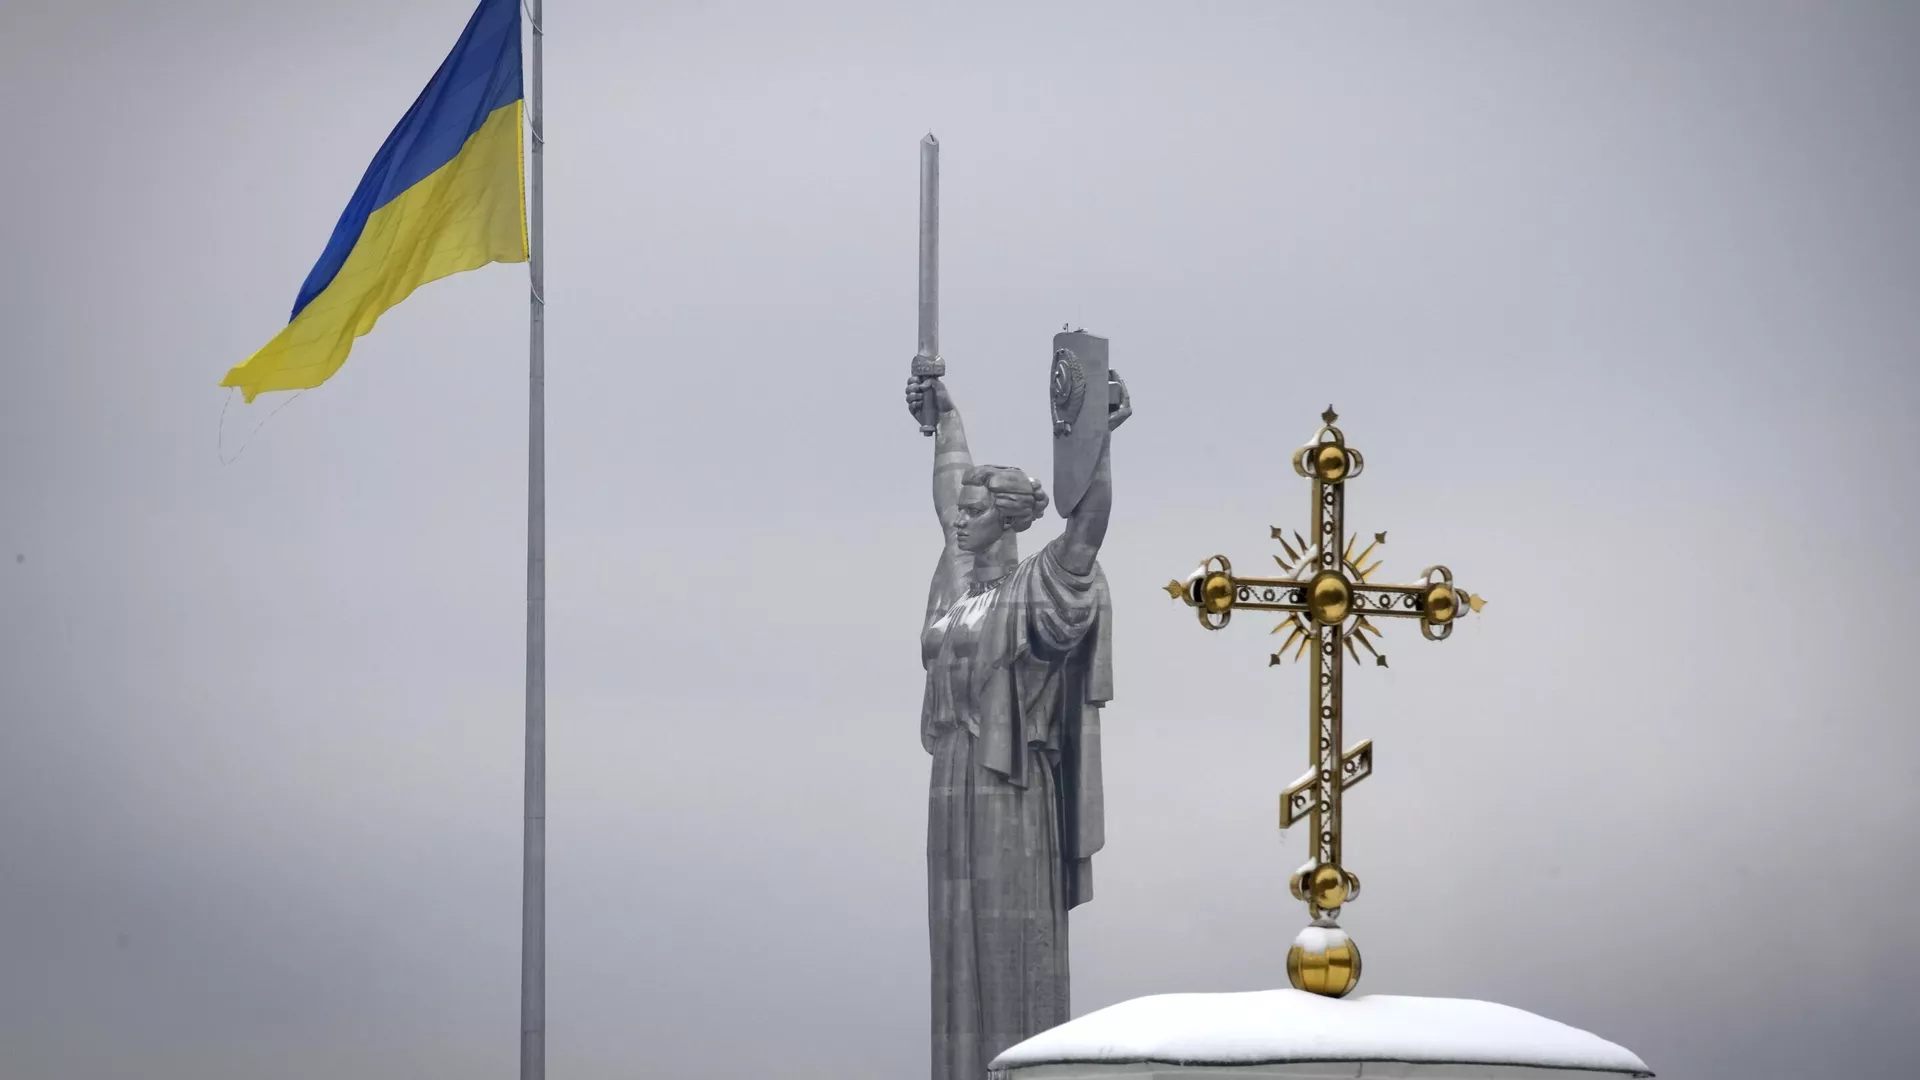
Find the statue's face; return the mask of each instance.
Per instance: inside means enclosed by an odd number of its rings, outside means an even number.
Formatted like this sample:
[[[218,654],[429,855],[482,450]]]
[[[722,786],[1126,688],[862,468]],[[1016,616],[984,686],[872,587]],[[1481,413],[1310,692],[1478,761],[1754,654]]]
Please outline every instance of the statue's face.
[[[961,490],[958,501],[959,520],[956,529],[956,540],[961,550],[976,553],[988,550],[1000,539],[1004,531],[1004,524],[990,494],[984,485],[966,485]]]

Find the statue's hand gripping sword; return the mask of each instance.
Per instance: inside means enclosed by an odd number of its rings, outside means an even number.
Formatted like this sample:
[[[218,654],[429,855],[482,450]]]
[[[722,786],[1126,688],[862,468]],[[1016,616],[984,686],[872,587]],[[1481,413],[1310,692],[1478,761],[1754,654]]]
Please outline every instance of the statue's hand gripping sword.
[[[938,341],[938,203],[939,185],[938,164],[939,144],[930,132],[921,142],[918,296],[918,349],[911,366],[911,375],[928,380],[944,377],[945,368]],[[922,401],[920,417],[921,433],[926,436],[934,435],[938,420],[937,394],[929,386]]]

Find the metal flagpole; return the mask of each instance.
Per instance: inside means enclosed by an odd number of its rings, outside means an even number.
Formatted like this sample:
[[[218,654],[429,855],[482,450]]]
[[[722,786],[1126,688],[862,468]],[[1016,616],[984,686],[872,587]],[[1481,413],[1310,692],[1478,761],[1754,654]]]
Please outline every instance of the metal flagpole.
[[[528,12],[532,33],[528,108],[531,139],[528,184],[529,220],[528,230],[530,285],[527,609],[525,694],[525,726],[520,1080],[544,1080],[545,948],[545,537],[544,385],[543,138],[542,85],[543,37],[542,0],[529,0]]]

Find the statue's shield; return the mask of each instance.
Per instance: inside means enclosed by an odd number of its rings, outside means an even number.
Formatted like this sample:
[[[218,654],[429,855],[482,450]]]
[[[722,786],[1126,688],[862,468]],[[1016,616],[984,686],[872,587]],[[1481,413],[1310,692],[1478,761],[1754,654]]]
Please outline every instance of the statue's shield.
[[[1049,392],[1054,438],[1053,504],[1063,518],[1070,516],[1088,490],[1100,454],[1109,435],[1110,400],[1107,339],[1079,331],[1055,334],[1049,380]]]

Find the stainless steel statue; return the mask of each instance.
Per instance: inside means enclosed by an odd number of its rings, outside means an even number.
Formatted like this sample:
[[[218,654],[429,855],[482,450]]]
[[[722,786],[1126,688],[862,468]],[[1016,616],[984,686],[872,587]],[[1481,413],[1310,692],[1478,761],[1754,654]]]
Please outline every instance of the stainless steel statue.
[[[933,297],[930,258],[937,243],[936,201],[923,173],[921,347],[905,392],[907,408],[934,436],[932,491],[943,540],[920,636],[925,683],[920,736],[932,758],[927,851],[932,979],[932,1080],[985,1080],[988,1063],[1002,1050],[1069,1019],[1068,911],[1091,897],[1091,858],[1104,844],[1098,717],[1111,692],[1111,600],[1096,557],[1110,522],[1110,435],[1132,412],[1123,384],[1107,376],[1105,340],[1079,331],[1055,336],[1052,372],[1056,483],[1066,530],[1035,555],[1019,559],[1015,541],[1050,505],[1041,484],[1020,469],[974,463],[959,412],[941,378]]]

